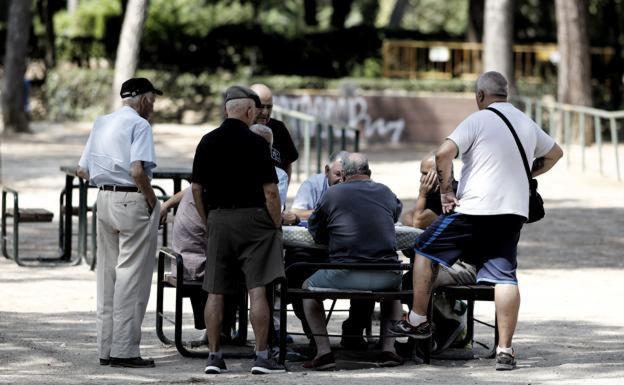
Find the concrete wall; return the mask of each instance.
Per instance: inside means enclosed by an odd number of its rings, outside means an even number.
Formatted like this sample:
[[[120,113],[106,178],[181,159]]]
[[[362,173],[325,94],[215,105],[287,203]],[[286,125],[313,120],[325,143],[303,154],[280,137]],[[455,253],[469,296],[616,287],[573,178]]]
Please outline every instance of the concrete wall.
[[[362,138],[366,144],[433,143],[439,143],[466,117],[477,110],[473,94],[427,94],[405,93],[400,94],[378,93],[363,93],[351,96],[344,96],[329,92],[299,91],[286,94],[277,94],[273,103],[282,107],[308,113],[329,121],[360,127],[363,133]]]

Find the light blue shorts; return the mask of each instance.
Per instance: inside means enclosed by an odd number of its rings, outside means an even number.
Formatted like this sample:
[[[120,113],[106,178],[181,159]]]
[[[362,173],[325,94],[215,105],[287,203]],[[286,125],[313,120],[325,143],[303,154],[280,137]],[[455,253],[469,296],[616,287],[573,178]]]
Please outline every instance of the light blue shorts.
[[[342,270],[334,269],[336,270],[318,270],[304,282],[303,287],[312,290],[334,289],[353,290],[372,291],[395,290],[401,290],[402,271],[387,270],[375,271],[364,271]]]

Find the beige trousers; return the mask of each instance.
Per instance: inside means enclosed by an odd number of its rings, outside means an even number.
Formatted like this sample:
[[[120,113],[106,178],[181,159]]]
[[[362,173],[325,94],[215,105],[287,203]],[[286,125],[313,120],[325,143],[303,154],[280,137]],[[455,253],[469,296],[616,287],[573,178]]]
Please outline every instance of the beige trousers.
[[[160,206],[158,202],[150,216],[147,203],[143,193],[104,191],[100,189],[97,200],[97,324],[97,339],[99,358],[127,358],[140,356],[141,327],[150,293],[155,259]]]

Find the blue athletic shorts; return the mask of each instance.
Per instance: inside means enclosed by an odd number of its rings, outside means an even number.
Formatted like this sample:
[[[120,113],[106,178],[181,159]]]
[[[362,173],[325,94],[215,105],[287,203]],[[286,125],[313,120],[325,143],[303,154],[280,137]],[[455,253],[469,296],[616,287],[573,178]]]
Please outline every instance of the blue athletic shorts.
[[[453,265],[460,257],[465,262],[475,265],[477,269],[477,282],[495,284],[517,284],[516,270],[517,266],[517,244],[519,240],[521,228],[527,218],[516,215],[502,215],[478,216],[455,213],[450,215],[441,215],[417,238],[414,248],[415,252],[447,268]]]

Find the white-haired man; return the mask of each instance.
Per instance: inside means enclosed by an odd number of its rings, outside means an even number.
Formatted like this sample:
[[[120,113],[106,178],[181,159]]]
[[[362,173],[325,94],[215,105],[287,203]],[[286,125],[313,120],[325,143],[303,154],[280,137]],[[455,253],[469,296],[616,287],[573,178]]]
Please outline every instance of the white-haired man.
[[[79,162],[78,175],[99,188],[97,200],[98,213],[97,226],[97,337],[98,351],[101,365],[142,368],[154,366],[154,360],[140,358],[141,327],[150,293],[156,246],[159,215],[159,204],[150,183],[153,169],[156,165],[152,130],[149,121],[152,114],[156,94],[163,94],[144,78],[132,78],[123,83],[120,92],[124,106],[116,112],[97,118]]]
[[[516,326],[520,301],[516,271],[517,246],[522,226],[528,217],[529,199],[529,184],[520,151],[508,126],[492,109],[498,111],[510,121],[521,143],[527,159],[543,158],[543,163],[532,171],[532,177],[549,171],[563,155],[561,148],[534,122],[507,101],[508,90],[507,81],[500,73],[492,71],[481,75],[476,83],[476,100],[479,110],[464,120],[438,149],[435,157],[442,207],[445,215],[438,217],[417,240],[415,247],[416,256],[413,271],[413,305],[407,319],[397,323],[390,329],[394,334],[427,339],[431,334],[431,326],[426,316],[432,287],[440,264],[448,268],[462,255],[477,266],[477,282],[495,285],[495,301],[499,338],[496,359],[496,370],[510,370],[516,367],[515,353],[512,348],[512,338]],[[456,196],[452,188],[452,160],[460,155],[463,162],[462,172]]]

